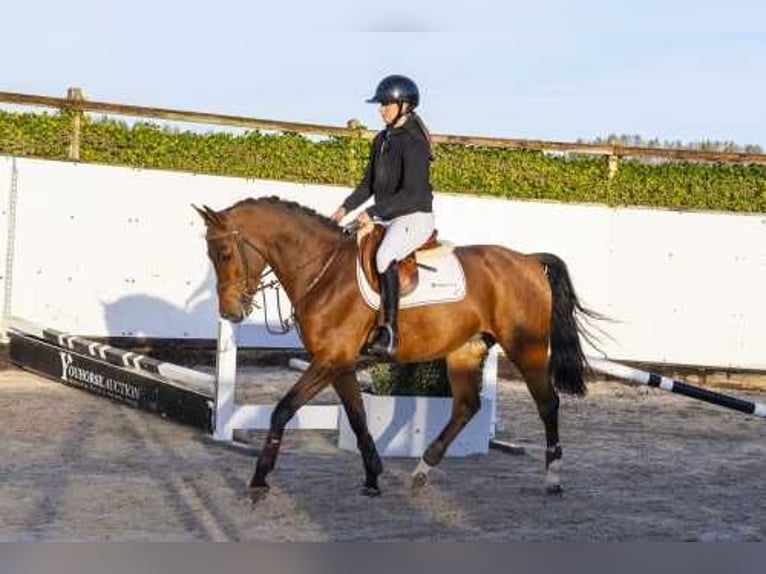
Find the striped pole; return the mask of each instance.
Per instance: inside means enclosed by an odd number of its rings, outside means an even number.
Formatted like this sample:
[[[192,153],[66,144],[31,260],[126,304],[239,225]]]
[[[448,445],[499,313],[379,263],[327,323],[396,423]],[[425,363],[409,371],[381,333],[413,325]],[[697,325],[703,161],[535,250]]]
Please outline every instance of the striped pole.
[[[715,392],[679,381],[657,374],[644,371],[603,359],[588,356],[588,363],[593,370],[635,383],[658,388],[749,414],[766,418],[766,404],[746,400]]]
[[[209,432],[213,430],[213,376],[170,364],[42,326],[15,317],[3,317],[3,327],[7,329],[9,340],[8,357],[12,363],[62,384],[81,389]]]
[[[3,321],[5,327],[23,334],[30,335],[58,346],[105,362],[121,368],[134,370],[156,376],[158,375],[170,381],[184,384],[195,391],[212,396],[216,377],[212,375],[121,349],[36,324],[17,317],[7,316]]]

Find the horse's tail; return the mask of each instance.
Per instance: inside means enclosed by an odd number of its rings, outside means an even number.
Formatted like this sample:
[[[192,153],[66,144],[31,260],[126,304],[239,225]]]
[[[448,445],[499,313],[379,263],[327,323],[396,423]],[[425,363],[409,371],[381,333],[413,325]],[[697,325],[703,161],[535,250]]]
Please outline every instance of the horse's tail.
[[[555,388],[563,392],[576,395],[584,395],[586,391],[584,372],[587,367],[587,361],[581,345],[580,335],[590,342],[592,337],[579,321],[579,316],[600,319],[606,318],[582,306],[575,292],[566,264],[558,256],[548,253],[541,253],[536,255],[546,273],[552,294],[552,302],[549,376]]]

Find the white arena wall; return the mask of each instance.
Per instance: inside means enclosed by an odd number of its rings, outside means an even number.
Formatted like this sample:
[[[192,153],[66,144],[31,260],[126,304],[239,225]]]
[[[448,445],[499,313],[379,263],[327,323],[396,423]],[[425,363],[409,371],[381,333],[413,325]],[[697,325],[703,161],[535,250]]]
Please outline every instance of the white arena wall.
[[[206,204],[219,210],[245,197],[275,195],[296,201],[329,215],[350,190],[345,188],[18,158],[0,157],[0,266],[4,314],[89,337],[118,336],[215,339],[217,320],[214,280],[205,252],[204,225],[190,204]],[[742,215],[513,201],[437,193],[436,201],[437,223],[441,236],[457,243],[498,243],[523,252],[550,251],[565,259],[582,302],[617,321],[603,326],[613,339],[603,339],[602,348],[611,359],[730,368],[766,369],[766,215]],[[265,328],[263,312],[258,310],[237,330],[240,345],[275,347],[300,346],[297,334],[270,335]]]

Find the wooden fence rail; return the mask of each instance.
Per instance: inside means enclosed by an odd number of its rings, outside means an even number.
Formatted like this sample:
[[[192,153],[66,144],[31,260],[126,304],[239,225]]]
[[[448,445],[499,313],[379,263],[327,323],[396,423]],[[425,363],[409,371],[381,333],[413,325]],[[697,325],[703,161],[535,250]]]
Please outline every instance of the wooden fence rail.
[[[69,110],[74,112],[72,141],[70,147],[70,159],[79,159],[79,138],[82,112],[100,112],[107,114],[202,124],[328,136],[359,136],[370,139],[375,135],[375,131],[354,127],[354,121],[349,121],[349,127],[332,126],[317,124],[276,121],[250,117],[120,104],[85,100],[79,88],[70,88],[66,98],[60,98],[0,91],[0,103]],[[433,134],[433,141],[441,143],[509,149],[597,155],[608,157],[610,178],[616,172],[619,158],[628,157],[645,157],[681,160],[766,165],[766,154],[626,146],[504,138]]]

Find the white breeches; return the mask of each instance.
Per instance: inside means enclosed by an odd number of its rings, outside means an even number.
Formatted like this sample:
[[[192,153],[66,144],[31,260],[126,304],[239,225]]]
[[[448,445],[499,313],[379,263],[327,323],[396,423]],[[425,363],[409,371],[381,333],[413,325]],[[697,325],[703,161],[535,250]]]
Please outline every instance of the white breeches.
[[[383,222],[387,229],[376,256],[376,266],[379,273],[384,272],[393,261],[399,261],[422,245],[430,236],[435,228],[435,219],[433,213],[417,212],[395,218],[387,223]]]

